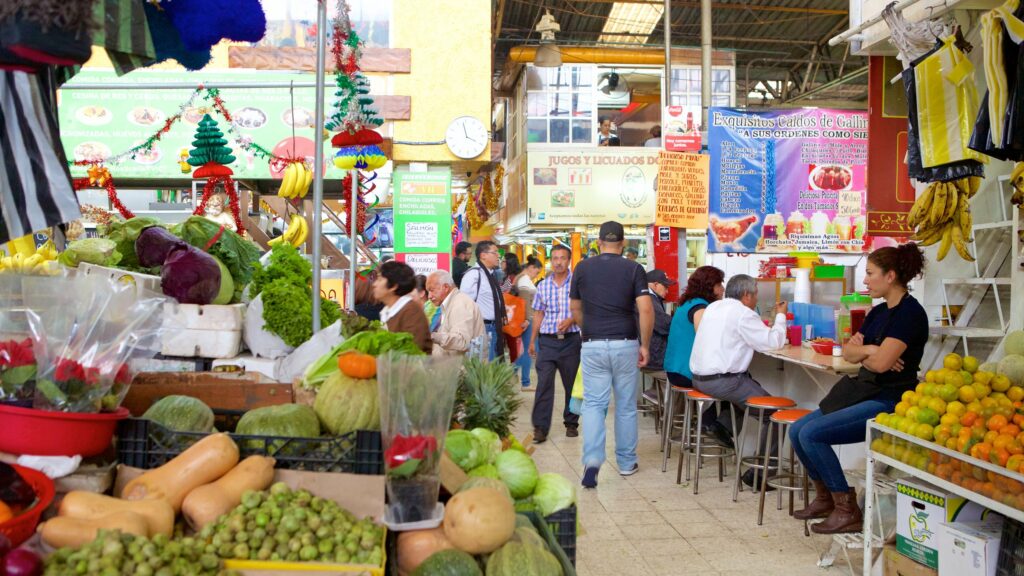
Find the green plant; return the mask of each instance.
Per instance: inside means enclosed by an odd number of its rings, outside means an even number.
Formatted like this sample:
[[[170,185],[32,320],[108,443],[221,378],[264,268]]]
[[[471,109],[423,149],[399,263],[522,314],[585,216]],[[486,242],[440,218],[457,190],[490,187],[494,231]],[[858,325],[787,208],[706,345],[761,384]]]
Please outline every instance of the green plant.
[[[484,428],[492,431],[502,438],[509,436],[511,424],[515,421],[514,413],[523,402],[514,381],[514,368],[508,362],[488,362],[472,358],[465,361],[463,375],[457,392],[455,416],[458,423],[465,429]]]

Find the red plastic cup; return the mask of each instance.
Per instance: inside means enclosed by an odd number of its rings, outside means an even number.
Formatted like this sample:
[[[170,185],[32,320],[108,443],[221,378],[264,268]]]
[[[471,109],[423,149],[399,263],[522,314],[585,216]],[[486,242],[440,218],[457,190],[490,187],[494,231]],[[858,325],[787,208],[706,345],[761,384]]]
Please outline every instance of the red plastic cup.
[[[795,325],[788,328],[788,341],[791,346],[801,346],[801,339],[803,331],[803,325]]]

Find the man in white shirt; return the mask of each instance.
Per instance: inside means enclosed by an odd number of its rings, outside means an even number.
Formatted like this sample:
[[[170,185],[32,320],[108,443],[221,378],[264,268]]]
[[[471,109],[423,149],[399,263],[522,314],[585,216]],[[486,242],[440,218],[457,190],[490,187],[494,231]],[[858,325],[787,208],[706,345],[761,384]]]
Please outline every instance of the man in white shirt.
[[[463,276],[459,289],[476,303],[480,310],[484,323],[486,332],[490,338],[489,360],[502,357],[505,353],[503,333],[502,329],[506,319],[506,311],[498,280],[495,278],[494,271],[501,269],[498,246],[492,241],[481,241],[476,245],[475,252],[477,265],[468,269]]]
[[[747,398],[770,395],[751,376],[748,371],[754,351],[762,352],[782,348],[786,339],[786,314],[788,307],[785,302],[779,302],[775,309],[773,326],[767,327],[756,311],[758,289],[756,280],[748,275],[736,275],[728,281],[724,298],[709,305],[705,310],[697,331],[690,360],[694,386],[701,392],[735,404],[738,414],[743,412]],[[721,434],[729,429],[729,410],[723,409],[718,423],[712,431],[721,439]],[[756,480],[752,468],[743,477],[745,483],[752,486]]]

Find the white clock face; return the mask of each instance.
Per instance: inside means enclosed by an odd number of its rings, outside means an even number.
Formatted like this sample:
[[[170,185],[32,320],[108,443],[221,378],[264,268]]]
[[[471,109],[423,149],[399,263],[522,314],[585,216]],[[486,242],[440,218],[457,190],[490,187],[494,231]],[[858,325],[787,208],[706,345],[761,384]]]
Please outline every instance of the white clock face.
[[[489,138],[488,132],[484,124],[475,118],[468,116],[463,116],[452,121],[447,129],[445,139],[446,144],[452,153],[461,159],[472,159],[480,155],[486,148]]]

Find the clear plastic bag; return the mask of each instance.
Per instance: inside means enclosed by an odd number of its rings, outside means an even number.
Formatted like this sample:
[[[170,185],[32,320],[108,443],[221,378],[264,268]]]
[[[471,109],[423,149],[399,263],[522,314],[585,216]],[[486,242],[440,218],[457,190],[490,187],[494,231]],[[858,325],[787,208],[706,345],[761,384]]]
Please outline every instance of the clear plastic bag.
[[[21,285],[23,276],[11,274],[0,274],[0,403],[26,407],[30,407],[34,393],[37,365],[32,341],[22,297]]]
[[[139,291],[135,286],[95,276],[77,276],[65,278],[27,278],[22,282],[23,295],[38,365],[33,408],[71,412],[94,412],[115,410],[126,395],[134,375],[129,367],[129,360],[154,357],[159,351],[164,297]]]

